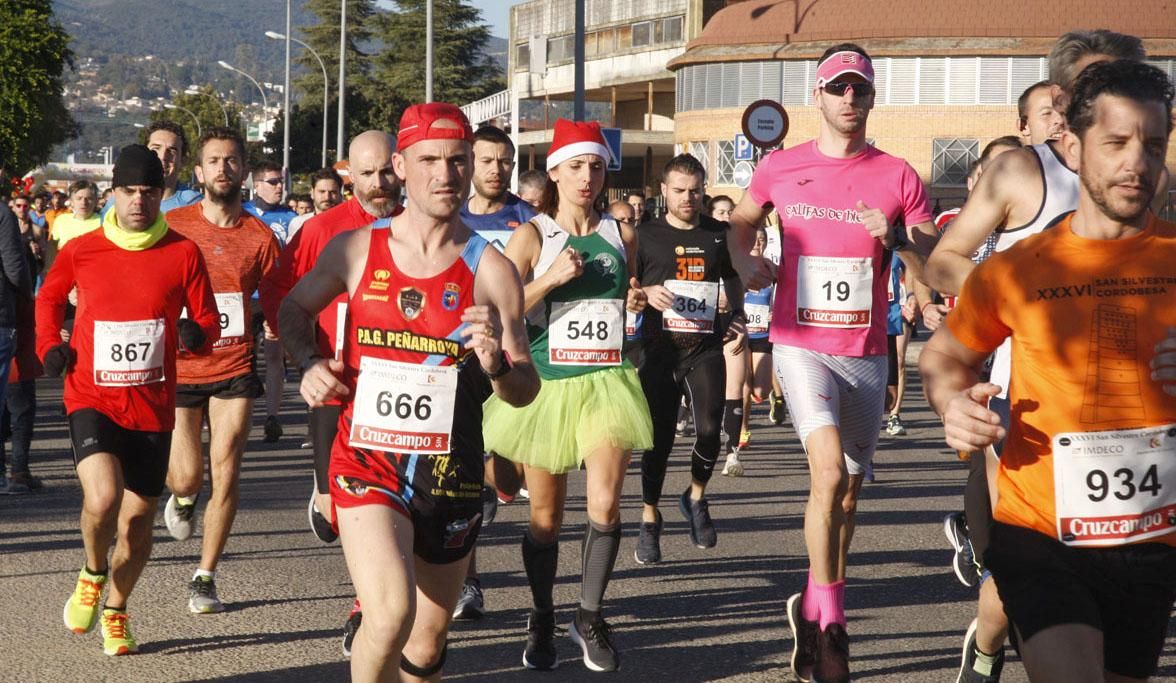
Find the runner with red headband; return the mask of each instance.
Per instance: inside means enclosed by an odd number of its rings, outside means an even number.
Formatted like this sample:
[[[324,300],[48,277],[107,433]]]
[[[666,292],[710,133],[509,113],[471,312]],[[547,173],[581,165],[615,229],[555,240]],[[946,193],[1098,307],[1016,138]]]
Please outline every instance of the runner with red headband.
[[[470,182],[472,132],[464,115],[453,105],[433,103],[408,107],[403,116],[393,165],[409,196],[405,213],[335,237],[279,308],[280,336],[304,373],[300,391],[312,408],[340,398],[343,408],[329,468],[329,485],[349,572],[365,612],[352,648],[351,673],[354,680],[439,677],[444,664],[449,624],[482,521],[481,494],[483,478],[482,406],[487,378],[496,394],[510,405],[526,405],[540,389],[522,321],[522,285],[511,263],[463,224],[458,216]],[[340,359],[325,357],[318,343],[315,319],[342,293],[350,299]]]

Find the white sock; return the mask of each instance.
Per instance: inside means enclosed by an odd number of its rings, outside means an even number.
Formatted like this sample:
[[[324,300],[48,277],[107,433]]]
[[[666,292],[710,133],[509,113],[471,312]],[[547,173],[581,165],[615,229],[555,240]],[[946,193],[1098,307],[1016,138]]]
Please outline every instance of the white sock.
[[[189,506],[194,505],[196,501],[196,496],[187,496],[189,497],[176,496],[176,501],[178,505]]]
[[[215,570],[211,571],[198,568],[194,575],[193,580],[197,579],[201,577],[206,577],[210,580],[215,580]]]

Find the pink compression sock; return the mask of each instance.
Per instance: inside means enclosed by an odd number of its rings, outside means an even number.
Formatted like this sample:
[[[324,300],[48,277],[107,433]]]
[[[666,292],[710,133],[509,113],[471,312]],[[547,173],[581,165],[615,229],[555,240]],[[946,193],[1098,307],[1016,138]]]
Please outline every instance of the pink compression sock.
[[[812,587],[819,611],[819,627],[823,631],[831,624],[836,623],[846,627],[846,618],[844,612],[844,595],[845,581],[841,580],[827,585],[819,585],[814,583]]]
[[[805,621],[814,622],[818,622],[820,615],[820,608],[817,599],[817,585],[813,578],[811,569],[808,574],[807,584],[803,594],[802,605],[802,617]]]

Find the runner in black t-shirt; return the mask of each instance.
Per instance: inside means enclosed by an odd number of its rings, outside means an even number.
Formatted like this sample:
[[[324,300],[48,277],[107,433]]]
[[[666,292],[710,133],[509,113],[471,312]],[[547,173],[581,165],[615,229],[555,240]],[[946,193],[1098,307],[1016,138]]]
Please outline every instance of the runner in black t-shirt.
[[[695,425],[695,441],[692,453],[692,483],[679,497],[679,509],[690,523],[691,543],[700,548],[712,548],[717,541],[704,493],[720,451],[725,382],[724,340],[745,337],[742,286],[732,266],[726,240],[726,224],[701,215],[704,169],[694,157],[684,154],[669,160],[664,170],[662,192],[667,201],[667,216],[639,226],[638,278],[649,300],[641,328],[645,360],[639,372],[654,424],[654,447],[642,456],[643,517],[635,559],[641,565],[661,561],[659,540],[663,521],[657,507],[663,487],[667,461],[674,442],[677,410],[683,392],[689,397]],[[720,277],[723,281],[729,302],[740,302],[727,329],[720,327],[717,308]]]

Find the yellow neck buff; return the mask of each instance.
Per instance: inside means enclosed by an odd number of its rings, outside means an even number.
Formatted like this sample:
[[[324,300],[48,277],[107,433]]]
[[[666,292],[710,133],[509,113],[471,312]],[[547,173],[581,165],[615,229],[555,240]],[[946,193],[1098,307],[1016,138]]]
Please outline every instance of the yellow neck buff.
[[[126,230],[118,225],[116,212],[112,209],[108,211],[102,225],[105,237],[117,246],[127,251],[141,251],[149,248],[158,242],[168,232],[168,227],[161,212],[154,223],[148,229],[141,231]]]

